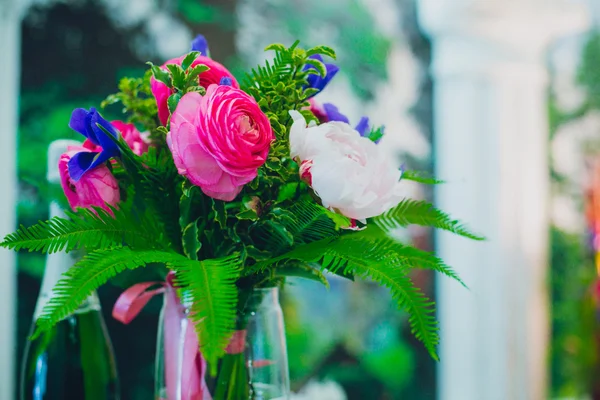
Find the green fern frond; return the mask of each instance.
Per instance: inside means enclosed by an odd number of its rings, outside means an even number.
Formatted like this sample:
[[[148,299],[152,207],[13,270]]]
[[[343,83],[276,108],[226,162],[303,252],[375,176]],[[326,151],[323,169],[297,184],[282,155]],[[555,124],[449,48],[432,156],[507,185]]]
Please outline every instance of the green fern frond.
[[[372,219],[375,224],[382,229],[388,231],[413,224],[441,229],[475,240],[484,240],[484,238],[475,234],[470,232],[460,221],[452,219],[449,215],[438,209],[428,202],[424,201],[409,199],[404,199],[396,206],[379,216]]]
[[[445,183],[445,181],[436,179],[418,171],[407,170],[402,172],[402,179],[409,180],[420,183],[427,184],[432,184],[432,185]]]
[[[435,314],[434,303],[428,299],[419,289],[415,287],[409,276],[410,265],[404,262],[405,258],[399,257],[400,249],[395,252],[386,252],[384,243],[349,236],[345,236],[331,244],[320,262],[324,268],[336,274],[340,268],[345,272],[351,272],[363,278],[369,278],[390,289],[393,298],[397,301],[398,305],[409,313],[409,321],[412,332],[418,340],[422,341],[433,358],[437,359],[436,347],[439,342],[438,329]]]
[[[407,269],[393,263],[387,262],[383,259],[376,261],[366,252],[362,257],[357,254],[347,254],[347,248],[342,249],[330,249],[321,262],[324,268],[336,274],[340,268],[347,272],[351,272],[363,278],[369,278],[388,288],[399,307],[406,310],[409,314],[409,323],[411,327],[411,331],[417,339],[421,341],[434,359],[438,360],[436,348],[439,342],[438,327],[435,317],[434,302],[428,299],[412,282]]]
[[[439,341],[433,305],[412,283],[409,276],[410,271],[415,268],[425,268],[435,270],[455,279],[462,283],[457,275],[437,258],[430,254],[396,242],[375,227],[357,233],[329,238],[298,246],[286,254],[256,264],[252,267],[252,271],[260,271],[270,267],[278,267],[285,268],[285,264],[291,260],[307,263],[317,263],[330,272],[338,274],[353,274],[363,278],[369,278],[389,288],[400,307],[406,309],[410,314],[409,321],[413,332],[418,339],[422,341],[433,357],[437,357],[435,348]]]
[[[403,245],[399,243],[392,243],[389,250],[395,252],[399,258],[399,262],[410,267],[421,269],[428,269],[442,274],[457,281],[467,289],[467,286],[453,269],[444,263],[442,259],[429,252],[424,251],[411,246]]]
[[[152,263],[178,263],[188,261],[185,257],[174,253],[154,250],[135,251],[127,247],[113,248],[93,251],[85,256],[64,274],[54,287],[52,296],[48,302],[43,308],[41,313],[36,322],[36,329],[32,338],[36,337],[76,311],[80,304],[85,300],[96,290],[110,279],[127,269],[131,270]]]
[[[182,177],[178,173],[173,161],[172,156],[167,147],[160,150],[155,150],[151,147],[142,159],[144,163],[140,172],[142,178],[140,184],[143,195],[148,207],[159,220],[164,228],[171,242],[179,249],[179,245],[181,241],[181,229],[179,225],[179,219],[180,213],[179,204],[181,196],[181,191],[177,189],[181,188]]]
[[[237,290],[235,282],[239,275],[241,268],[241,259],[238,253],[224,258],[199,261],[187,260],[176,263],[176,284],[179,288],[179,294],[183,301],[191,302],[191,311],[189,317],[195,326],[203,356],[208,360],[212,370],[216,369],[216,360],[224,354],[232,332],[235,327],[237,299]]]
[[[75,249],[84,248],[101,249],[126,244],[132,248],[141,249],[161,248],[165,249],[169,247],[169,240],[161,234],[161,230],[156,224],[153,218],[149,218],[144,215],[137,216],[133,213],[111,207],[112,215],[105,210],[96,207],[92,209],[79,209],[75,212],[66,211],[66,215],[71,219],[55,217],[47,221],[39,223],[27,228],[22,226],[15,232],[6,236],[0,246],[16,250],[25,249],[50,253],[61,251],[69,252]]]
[[[140,157],[135,155],[129,147],[122,141],[116,141],[109,134],[121,150],[121,156],[119,160],[129,177],[136,193],[135,206],[154,216],[165,231],[171,243],[177,250],[181,250],[181,229],[179,225],[179,203],[181,195],[180,189],[183,178],[178,173],[168,148],[158,149],[152,145],[147,152]]]
[[[338,235],[335,222],[329,217],[329,213],[327,209],[311,201],[304,200],[296,203],[289,208],[289,214],[291,217],[285,225],[294,238],[294,243],[308,243],[329,237]]]

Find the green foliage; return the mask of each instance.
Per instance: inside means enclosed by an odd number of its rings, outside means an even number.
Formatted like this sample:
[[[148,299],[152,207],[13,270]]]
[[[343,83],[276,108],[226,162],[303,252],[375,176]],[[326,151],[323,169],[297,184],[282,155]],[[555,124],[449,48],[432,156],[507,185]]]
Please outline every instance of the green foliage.
[[[384,134],[384,127],[377,127],[379,128],[372,129],[367,137],[368,137],[368,139],[374,142],[377,142],[383,138]]]
[[[296,203],[290,207],[285,213],[287,218],[282,219],[284,226],[294,239],[294,242],[299,244],[308,243],[330,237],[334,237],[338,235],[335,223],[330,217],[331,213],[323,207],[309,200],[305,200]]]
[[[181,299],[185,302],[191,302],[190,320],[194,322],[199,339],[200,348],[203,355],[208,360],[213,375],[216,371],[216,363],[219,357],[225,354],[225,349],[235,325],[237,300],[237,290],[235,283],[241,269],[241,260],[238,253],[224,258],[199,261],[192,260],[178,261],[176,265],[176,286],[181,287],[178,291]]]
[[[577,76],[577,81],[584,89],[587,93],[587,97],[586,101],[587,105],[587,109],[600,109],[600,72],[597,67],[600,63],[600,32],[595,31],[591,34],[583,49],[581,64],[580,64]]]
[[[600,329],[600,322],[597,317],[597,309],[593,286],[597,276],[593,258],[587,252],[582,237],[552,227],[551,234],[551,274],[550,285],[553,308],[551,325],[552,339],[550,348],[552,391],[553,397],[579,397],[587,395],[597,387],[597,377],[600,372],[600,362],[598,336]]]
[[[381,215],[372,219],[375,224],[381,228],[387,230],[393,230],[413,224],[424,226],[428,226],[449,231],[456,234],[475,240],[483,240],[483,237],[473,234],[457,220],[453,220],[449,215],[438,209],[428,202],[424,201],[408,199],[404,199],[398,205]]]
[[[171,243],[176,250],[181,248],[181,228],[179,224],[180,213],[179,206],[181,195],[180,187],[183,179],[178,173],[171,156],[168,148],[164,147],[160,148],[152,147],[142,157],[138,157],[122,142],[118,142],[123,155],[119,161],[128,174],[123,178],[134,190],[136,196],[132,203],[135,209],[142,210],[157,219],[157,223],[164,228]]]
[[[101,103],[101,107],[105,108],[109,105],[121,103],[123,107],[121,112],[128,115],[128,121],[142,125],[146,129],[150,131],[154,130],[158,124],[156,102],[152,94],[150,87],[150,81],[151,73],[149,69],[142,78],[130,78],[126,77],[121,79],[118,86],[119,92],[115,94],[110,95]]]
[[[257,263],[253,267],[254,271],[284,265],[291,260],[307,263],[318,263],[325,269],[334,273],[349,273],[365,279],[369,278],[389,288],[398,305],[410,313],[409,321],[412,331],[418,339],[422,341],[432,356],[437,359],[436,348],[439,341],[437,324],[435,320],[433,304],[412,282],[409,275],[410,271],[415,268],[423,268],[435,270],[461,282],[455,272],[438,258],[431,254],[396,242],[376,228],[368,228],[361,232],[328,238],[298,246],[289,252],[277,257]]]
[[[306,50],[299,48],[299,40],[288,48],[281,44],[272,44],[264,50],[274,50],[275,56],[272,62],[266,61],[264,66],[258,66],[242,80],[242,89],[253,96],[269,118],[277,140],[272,147],[270,158],[282,159],[289,155],[288,133],[292,121],[289,114],[289,110],[300,110],[308,105],[307,100],[311,92],[305,88],[309,74],[320,73],[323,77],[327,72],[322,64],[308,59],[309,55],[322,54],[335,58],[335,52],[327,46],[319,46]],[[303,70],[307,63],[311,63],[316,66],[317,70]]]
[[[93,251],[85,256],[64,274],[54,287],[52,296],[43,309],[36,322],[36,330],[31,338],[35,338],[77,310],[80,304],[97,289],[119,273],[127,269],[131,270],[152,263],[176,263],[188,260],[184,257],[173,253],[155,250],[144,250],[136,251],[126,247],[115,247]]]
[[[29,227],[22,226],[19,230],[5,237],[0,246],[11,249],[18,250],[25,249],[50,253],[84,248],[91,249],[103,249],[127,243],[131,248],[140,249],[164,249],[169,247],[169,242],[156,224],[155,219],[145,215],[137,215],[127,210],[121,210],[111,207],[111,213],[98,207],[91,209],[79,209],[75,212],[65,211],[69,219],[56,217]]]
[[[426,175],[418,171],[407,170],[402,172],[402,179],[408,180],[420,183],[427,184],[439,184],[446,183],[442,180],[439,180],[435,178]]]

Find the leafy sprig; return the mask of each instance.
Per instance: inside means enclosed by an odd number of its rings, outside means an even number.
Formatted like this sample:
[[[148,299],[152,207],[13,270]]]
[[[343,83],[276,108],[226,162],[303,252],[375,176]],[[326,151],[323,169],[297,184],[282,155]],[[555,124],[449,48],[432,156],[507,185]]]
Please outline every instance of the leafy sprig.
[[[446,230],[455,234],[474,240],[485,240],[482,236],[470,232],[459,220],[453,219],[446,213],[436,208],[430,203],[424,201],[409,199],[404,199],[397,205],[381,215],[370,220],[384,230],[391,230],[401,228],[413,224]]]
[[[119,246],[125,243],[133,249],[166,249],[170,247],[170,243],[155,219],[147,215],[137,215],[127,210],[117,209],[110,206],[110,212],[98,207],[90,209],[79,209],[75,212],[65,211],[68,218],[55,217],[47,221],[41,221],[37,224],[29,227],[22,226],[15,232],[6,236],[0,244],[1,247],[17,250],[26,249],[30,251],[39,251],[43,253],[53,253],[62,251],[69,252],[76,249],[88,249],[92,250],[109,248],[113,246]]]
[[[121,79],[118,85],[119,92],[110,95],[101,103],[101,107],[105,108],[109,105],[120,103],[123,105],[122,112],[128,116],[128,121],[142,125],[145,129],[151,132],[155,130],[158,124],[157,111],[157,105],[150,88],[150,83],[151,71],[149,70],[140,78],[130,78],[126,77]]]

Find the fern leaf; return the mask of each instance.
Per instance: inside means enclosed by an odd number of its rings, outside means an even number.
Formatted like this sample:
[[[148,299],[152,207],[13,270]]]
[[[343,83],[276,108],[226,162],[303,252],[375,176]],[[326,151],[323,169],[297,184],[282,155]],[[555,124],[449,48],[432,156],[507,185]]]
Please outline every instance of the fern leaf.
[[[181,298],[192,303],[189,317],[194,324],[199,338],[199,342],[202,353],[207,359],[212,369],[216,367],[216,360],[224,354],[236,321],[237,290],[235,282],[239,275],[241,268],[241,259],[238,253],[224,258],[199,261],[189,260],[178,262],[174,265],[176,272],[176,285],[181,288],[179,292]]]
[[[336,274],[340,268],[347,272],[351,272],[363,278],[369,278],[390,289],[393,298],[397,301],[398,305],[409,313],[409,321],[412,333],[423,343],[433,358],[437,359],[436,347],[439,342],[438,329],[435,314],[434,304],[414,285],[409,276],[410,266],[403,263],[401,258],[397,257],[395,253],[385,252],[385,248],[375,241],[355,238],[347,235],[332,243],[321,261],[322,267]]]
[[[76,311],[80,304],[86,299],[97,289],[119,273],[127,269],[131,270],[152,263],[176,263],[188,260],[184,257],[178,254],[155,250],[135,251],[127,247],[97,250],[86,255],[64,274],[54,287],[52,296],[43,309],[36,322],[36,329],[32,337],[36,337]]]
[[[416,267],[433,269],[458,279],[455,273],[435,257],[408,246],[401,245],[384,236],[382,231],[369,232],[369,228],[361,232],[322,240],[298,246],[286,254],[255,264],[251,269],[259,271],[267,267],[282,266],[290,260],[294,260],[309,263],[318,263],[328,271],[338,274],[354,274],[363,278],[369,278],[389,288],[400,307],[405,309],[410,313],[409,321],[414,335],[421,340],[433,357],[437,358],[435,349],[439,341],[434,313],[433,302],[429,301],[410,280],[409,272]]]
[[[476,240],[483,240],[484,238],[475,234],[470,232],[460,221],[452,219],[449,215],[438,209],[428,202],[409,199],[404,199],[396,206],[379,216],[372,219],[375,224],[382,229],[388,231],[413,224],[432,227],[449,231],[468,238]]]
[[[399,259],[399,262],[405,265],[415,268],[433,270],[457,281],[466,288],[469,288],[467,286],[453,269],[433,254],[416,248],[411,246],[408,246],[397,243],[393,243],[390,247],[390,251],[393,251]]]
[[[46,253],[52,253],[60,251],[70,251],[84,247],[96,249],[101,249],[126,244],[132,248],[144,249],[159,248],[165,249],[169,247],[168,239],[161,234],[161,230],[156,224],[153,218],[148,218],[143,215],[137,216],[133,213],[122,210],[111,208],[113,215],[105,210],[98,208],[92,209],[79,209],[75,212],[66,211],[66,215],[71,219],[56,217],[27,228],[22,226],[15,232],[6,236],[0,246],[16,250],[27,249],[31,251],[40,251]]]
[[[294,238],[294,242],[299,243],[307,243],[320,240],[327,237],[333,236],[337,236],[336,224],[332,220],[329,215],[329,211],[323,207],[311,201],[301,201],[289,207],[289,214],[293,217],[286,227]]]
[[[420,183],[427,184],[432,184],[432,185],[445,183],[445,181],[436,179],[437,178],[430,177],[418,171],[407,170],[402,172],[402,179],[409,180]]]

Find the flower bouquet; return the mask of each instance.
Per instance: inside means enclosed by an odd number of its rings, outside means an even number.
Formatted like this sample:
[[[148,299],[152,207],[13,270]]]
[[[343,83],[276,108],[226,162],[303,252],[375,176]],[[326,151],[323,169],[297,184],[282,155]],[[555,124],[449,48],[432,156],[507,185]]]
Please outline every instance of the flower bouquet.
[[[313,99],[337,73],[339,68],[322,57],[335,58],[334,50],[324,45],[302,50],[297,42],[290,47],[275,43],[266,48],[275,58],[237,80],[225,67],[210,58],[207,43],[201,35],[192,42],[192,51],[161,66],[152,65],[142,79],[123,78],[117,94],[109,96],[103,105],[121,103],[126,122],[105,120],[96,109],[74,109],[69,126],[86,138],[82,145],[69,148],[59,161],[62,188],[72,209],[66,218],[54,218],[5,236],[2,247],[45,252],[84,250],[85,254],[59,281],[37,321],[34,338],[76,310],[80,303],[105,282],[126,274],[133,284],[118,301],[113,314],[124,322],[131,320],[151,295],[164,291],[170,298],[164,318],[165,340],[177,323],[180,341],[186,340],[181,365],[165,354],[166,390],[156,398],[180,399],[215,398],[226,399],[287,397],[287,386],[271,397],[258,395],[249,367],[265,368],[275,361],[267,359],[250,361],[244,357],[248,325],[270,288],[282,287],[288,277],[302,277],[327,284],[328,276],[369,279],[389,288],[398,305],[409,312],[411,329],[435,359],[438,337],[433,305],[411,281],[410,272],[415,268],[435,270],[460,281],[456,274],[436,256],[393,239],[393,231],[412,224],[435,227],[473,239],[482,239],[429,203],[403,197],[403,180],[434,184],[440,182],[398,167],[378,145],[384,129],[371,126],[365,117],[353,128],[333,104],[319,104]],[[168,377],[174,369],[181,372],[183,384]],[[167,352],[171,345],[166,342],[158,346]]]

